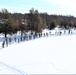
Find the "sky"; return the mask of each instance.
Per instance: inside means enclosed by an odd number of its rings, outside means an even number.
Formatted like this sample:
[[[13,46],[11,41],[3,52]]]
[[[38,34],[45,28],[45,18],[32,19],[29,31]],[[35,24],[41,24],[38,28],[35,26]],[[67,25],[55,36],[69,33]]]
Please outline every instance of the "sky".
[[[45,13],[43,12],[47,13],[46,12],[51,15],[51,14],[62,15],[71,15],[76,17],[76,9],[75,11],[76,5],[76,0],[1,0],[0,3],[0,10],[4,8],[6,8],[9,12],[16,13],[28,13],[31,8],[37,9],[40,13]]]

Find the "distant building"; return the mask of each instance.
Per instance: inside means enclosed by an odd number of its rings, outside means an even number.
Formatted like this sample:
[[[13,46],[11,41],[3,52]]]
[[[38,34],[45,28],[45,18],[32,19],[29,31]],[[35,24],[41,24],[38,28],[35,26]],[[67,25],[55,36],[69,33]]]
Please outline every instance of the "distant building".
[[[27,20],[26,19],[22,19],[22,24],[27,26]]]

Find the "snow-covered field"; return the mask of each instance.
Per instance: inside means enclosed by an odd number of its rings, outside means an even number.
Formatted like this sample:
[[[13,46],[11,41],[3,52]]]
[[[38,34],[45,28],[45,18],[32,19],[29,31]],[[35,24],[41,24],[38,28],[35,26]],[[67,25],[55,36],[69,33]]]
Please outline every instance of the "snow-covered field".
[[[75,34],[73,35],[67,35],[55,36],[51,36],[38,38],[34,40],[27,41],[19,43],[20,44],[16,43],[12,44],[7,47],[3,48],[0,49],[0,74],[23,74],[21,75],[26,74],[76,74],[76,36]]]

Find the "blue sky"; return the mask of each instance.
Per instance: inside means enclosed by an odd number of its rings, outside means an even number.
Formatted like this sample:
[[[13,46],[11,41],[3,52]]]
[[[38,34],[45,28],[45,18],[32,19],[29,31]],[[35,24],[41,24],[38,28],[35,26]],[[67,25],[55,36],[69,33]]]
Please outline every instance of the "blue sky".
[[[29,11],[33,6],[33,8],[38,10],[40,12],[47,12],[49,14],[55,14],[60,15],[58,14],[63,15],[72,15],[76,17],[76,0],[1,0],[0,3],[0,10],[3,8],[5,8],[10,12],[16,13],[15,12],[25,13],[29,12]]]

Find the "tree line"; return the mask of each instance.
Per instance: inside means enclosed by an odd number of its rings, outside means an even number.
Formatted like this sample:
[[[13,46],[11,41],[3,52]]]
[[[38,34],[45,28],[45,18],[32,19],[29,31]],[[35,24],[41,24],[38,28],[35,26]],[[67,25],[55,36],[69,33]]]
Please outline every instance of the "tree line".
[[[36,10],[33,8],[29,10],[29,13],[21,14],[23,13],[12,13],[14,14],[10,13],[7,9],[2,9],[0,12],[0,33],[4,33],[6,38],[7,36],[7,34],[12,34],[18,32],[16,31],[21,31],[21,35],[25,32],[31,30],[31,32],[35,31],[35,33],[39,33],[44,29],[46,28],[53,29],[57,26],[61,26],[59,27],[67,29],[71,28],[75,28],[76,26],[76,18],[72,16],[68,16],[56,15],[49,15],[46,13],[39,13],[38,10]]]
[[[29,13],[28,13],[26,17],[24,17],[26,16],[18,13],[13,14],[7,11],[9,10],[5,9],[2,9],[0,12],[0,33],[4,33],[6,38],[8,33],[9,34],[16,33],[17,31],[21,31],[21,35],[22,35],[24,31],[29,31],[27,30],[35,31],[37,33],[41,32],[45,27],[46,29],[46,21],[43,19],[41,17],[38,11],[39,10],[35,10],[32,8]]]

